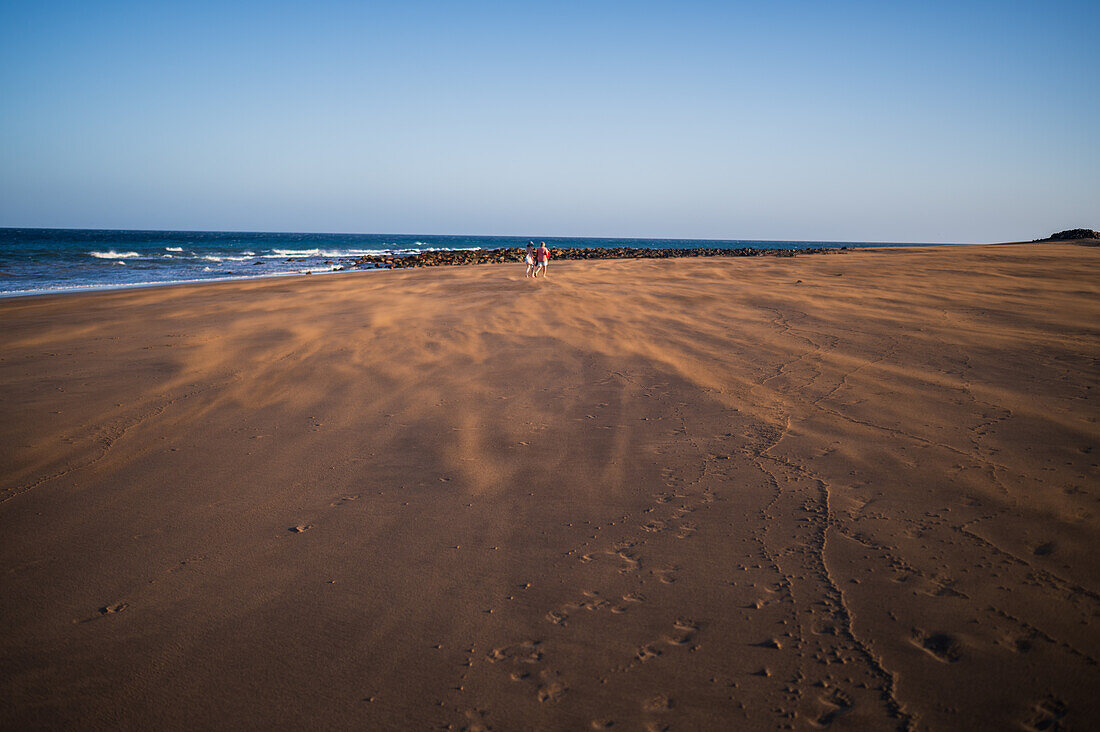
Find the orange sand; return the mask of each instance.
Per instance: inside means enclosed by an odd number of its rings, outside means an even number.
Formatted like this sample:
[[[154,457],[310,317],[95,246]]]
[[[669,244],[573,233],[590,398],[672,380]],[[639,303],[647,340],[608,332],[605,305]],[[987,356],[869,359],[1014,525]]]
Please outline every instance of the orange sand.
[[[99,728],[314,728],[627,729],[756,729],[817,726],[934,729],[1094,727],[1100,722],[1100,533],[1096,386],[1100,378],[1100,249],[1054,244],[869,251],[793,258],[552,263],[548,281],[524,281],[521,264],[341,275],[0,301],[0,568],[0,725]]]

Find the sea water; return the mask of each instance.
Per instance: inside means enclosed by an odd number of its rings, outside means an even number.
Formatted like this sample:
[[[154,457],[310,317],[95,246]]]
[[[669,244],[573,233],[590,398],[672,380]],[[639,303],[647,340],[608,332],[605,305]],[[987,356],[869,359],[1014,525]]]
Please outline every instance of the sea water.
[[[796,249],[820,247],[899,246],[872,242],[838,242],[577,238],[480,236],[146,231],[0,228],[0,296],[83,290],[338,271],[363,255],[406,255],[428,250],[490,249],[524,246],[528,240],[545,241],[549,247],[727,248],[750,247]]]

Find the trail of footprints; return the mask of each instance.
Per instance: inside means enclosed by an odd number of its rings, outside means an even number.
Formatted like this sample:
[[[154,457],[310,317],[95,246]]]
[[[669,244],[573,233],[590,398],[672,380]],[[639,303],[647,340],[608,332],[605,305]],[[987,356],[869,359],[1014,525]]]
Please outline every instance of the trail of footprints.
[[[603,569],[611,577],[617,575],[636,576],[640,584],[650,579],[669,586],[677,581],[680,570],[678,565],[651,560],[644,552],[648,539],[664,534],[687,541],[698,531],[698,521],[692,517],[715,499],[709,487],[699,490],[692,488],[698,479],[687,485],[669,468],[661,472],[668,488],[653,495],[653,503],[642,511],[641,520],[630,524],[630,516],[620,517],[622,524],[632,526],[619,539],[594,549],[585,545],[565,553],[580,563]],[[552,704],[569,692],[568,680],[547,666],[542,640],[525,640],[495,648],[487,654],[485,661],[500,667],[511,681],[530,685],[530,693],[542,704]],[[608,674],[628,672],[672,652],[689,652],[694,649],[702,625],[689,617],[671,617],[664,632],[639,647],[631,657],[622,658],[605,671],[602,681],[606,683]],[[620,593],[607,593],[594,589],[584,589],[574,599],[549,609],[544,616],[550,628],[566,629],[579,613],[608,613],[612,615],[625,615],[648,600],[642,589]],[[667,696],[657,695],[638,700],[639,708],[647,714],[670,711],[676,702]],[[611,719],[592,719],[592,728],[601,729],[614,725]]]
[[[828,727],[855,710],[877,705],[901,729],[913,723],[895,698],[894,678],[869,646],[854,632],[844,594],[823,560],[828,528],[886,554],[894,572],[921,577],[926,595],[947,598],[965,598],[953,579],[910,567],[892,547],[878,547],[861,535],[857,521],[844,525],[829,514],[829,485],[804,467],[769,454],[786,432],[770,426],[758,426],[743,457],[756,467],[774,495],[761,512],[764,529],[757,538],[760,564],[738,564],[739,570],[774,573],[778,580],[758,588],[761,594],[741,610],[780,612],[779,631],[772,637],[758,639],[755,646],[798,659],[793,667],[786,661],[762,666],[755,674],[782,686],[787,699],[774,709],[776,723],[793,725],[797,716],[817,727]],[[668,467],[660,472],[667,489],[653,495],[653,503],[634,519],[630,533],[622,532],[614,541],[591,548],[587,543],[566,554],[580,563],[608,571],[608,578],[624,575],[665,584],[675,584],[680,568],[656,558],[647,541],[669,537],[689,541],[700,529],[700,518],[715,497],[705,486],[708,471],[730,456],[706,454],[682,427],[673,431],[672,439],[689,445],[702,458],[701,475],[688,481]],[[568,681],[554,670],[541,641],[532,640],[492,650],[489,661],[506,669],[512,681],[527,683],[538,702],[551,705],[569,693]],[[694,650],[707,629],[692,618],[672,616],[664,629],[604,672],[604,684],[612,674],[659,666],[665,656]],[[598,581],[571,600],[546,610],[547,636],[559,632],[584,613],[628,615],[635,604],[647,601],[643,592],[600,592]],[[910,642],[937,663],[953,664],[964,652],[955,636],[936,630],[913,629]],[[1054,698],[1038,702],[1025,725],[1031,729],[1057,729],[1066,714],[1066,704]],[[638,709],[650,715],[675,709],[675,699],[660,695],[637,699]],[[912,532],[949,528],[936,521],[910,522]],[[592,728],[612,727],[616,720],[600,718],[591,721]],[[1041,574],[1037,578],[1054,586],[1062,584],[1053,575]],[[1051,550],[1045,545],[1038,545],[1036,556]]]
[[[699,529],[696,522],[685,518],[715,499],[710,489],[705,489],[697,495],[665,491],[654,494],[654,504],[642,512],[648,517],[663,508],[669,509],[666,516],[648,518],[637,527],[644,534],[633,539],[617,541],[600,549],[582,553],[580,549],[570,551],[581,563],[606,562],[620,574],[638,573],[653,578],[664,584],[675,584],[680,567],[672,564],[649,565],[643,558],[641,548],[647,542],[643,535],[670,532],[678,539],[688,539]],[[625,613],[630,603],[645,601],[641,593],[629,593],[623,596],[620,602],[613,602],[600,598],[598,592],[582,591],[582,597],[572,602],[568,602],[548,612],[546,616],[549,621],[560,626],[567,625],[569,615],[579,610],[595,610],[606,609],[615,614]],[[666,480],[673,479],[672,470],[664,469],[662,473]]]
[[[86,623],[99,618],[116,615],[129,609],[131,605],[129,601],[120,600],[99,607],[93,615],[73,622]],[[178,573],[206,559],[206,556],[196,555],[183,559],[165,571],[170,574]],[[360,499],[362,494],[344,494],[333,499],[328,505],[332,508],[340,507]],[[302,534],[314,528],[313,524],[304,522],[287,527],[288,532],[294,534]],[[151,585],[156,583],[157,579],[152,579],[147,583]]]

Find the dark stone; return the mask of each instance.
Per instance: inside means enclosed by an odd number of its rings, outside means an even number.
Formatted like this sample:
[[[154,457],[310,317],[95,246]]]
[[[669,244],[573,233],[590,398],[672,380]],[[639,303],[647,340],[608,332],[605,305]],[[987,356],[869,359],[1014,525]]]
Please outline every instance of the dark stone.
[[[608,248],[552,248],[551,261],[605,259],[657,259],[703,257],[741,257],[758,256],[791,257],[803,254],[832,254],[843,250],[834,248],[788,249],[763,249],[743,247],[730,249],[708,248],[676,249],[663,249],[612,247]],[[396,268],[503,263],[521,263],[525,256],[525,250],[520,248],[502,248],[490,250],[449,250],[422,252],[405,256],[381,255],[367,255],[358,258],[348,266],[363,268]]]
[[[1100,239],[1100,232],[1089,229],[1072,229],[1055,233],[1045,239],[1035,241],[1066,241],[1084,239]]]

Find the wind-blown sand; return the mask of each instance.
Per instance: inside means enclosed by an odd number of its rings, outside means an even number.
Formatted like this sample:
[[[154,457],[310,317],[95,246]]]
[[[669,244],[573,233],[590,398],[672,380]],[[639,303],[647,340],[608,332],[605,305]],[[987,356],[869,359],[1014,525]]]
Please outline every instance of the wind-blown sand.
[[[552,263],[548,281],[524,281],[520,264],[201,285],[0,301],[0,536],[0,726],[101,728],[364,728],[579,729],[839,727],[940,729],[1093,728],[1100,722],[1100,493],[1096,386],[1100,378],[1100,247],[1025,245],[865,251],[793,258]]]

